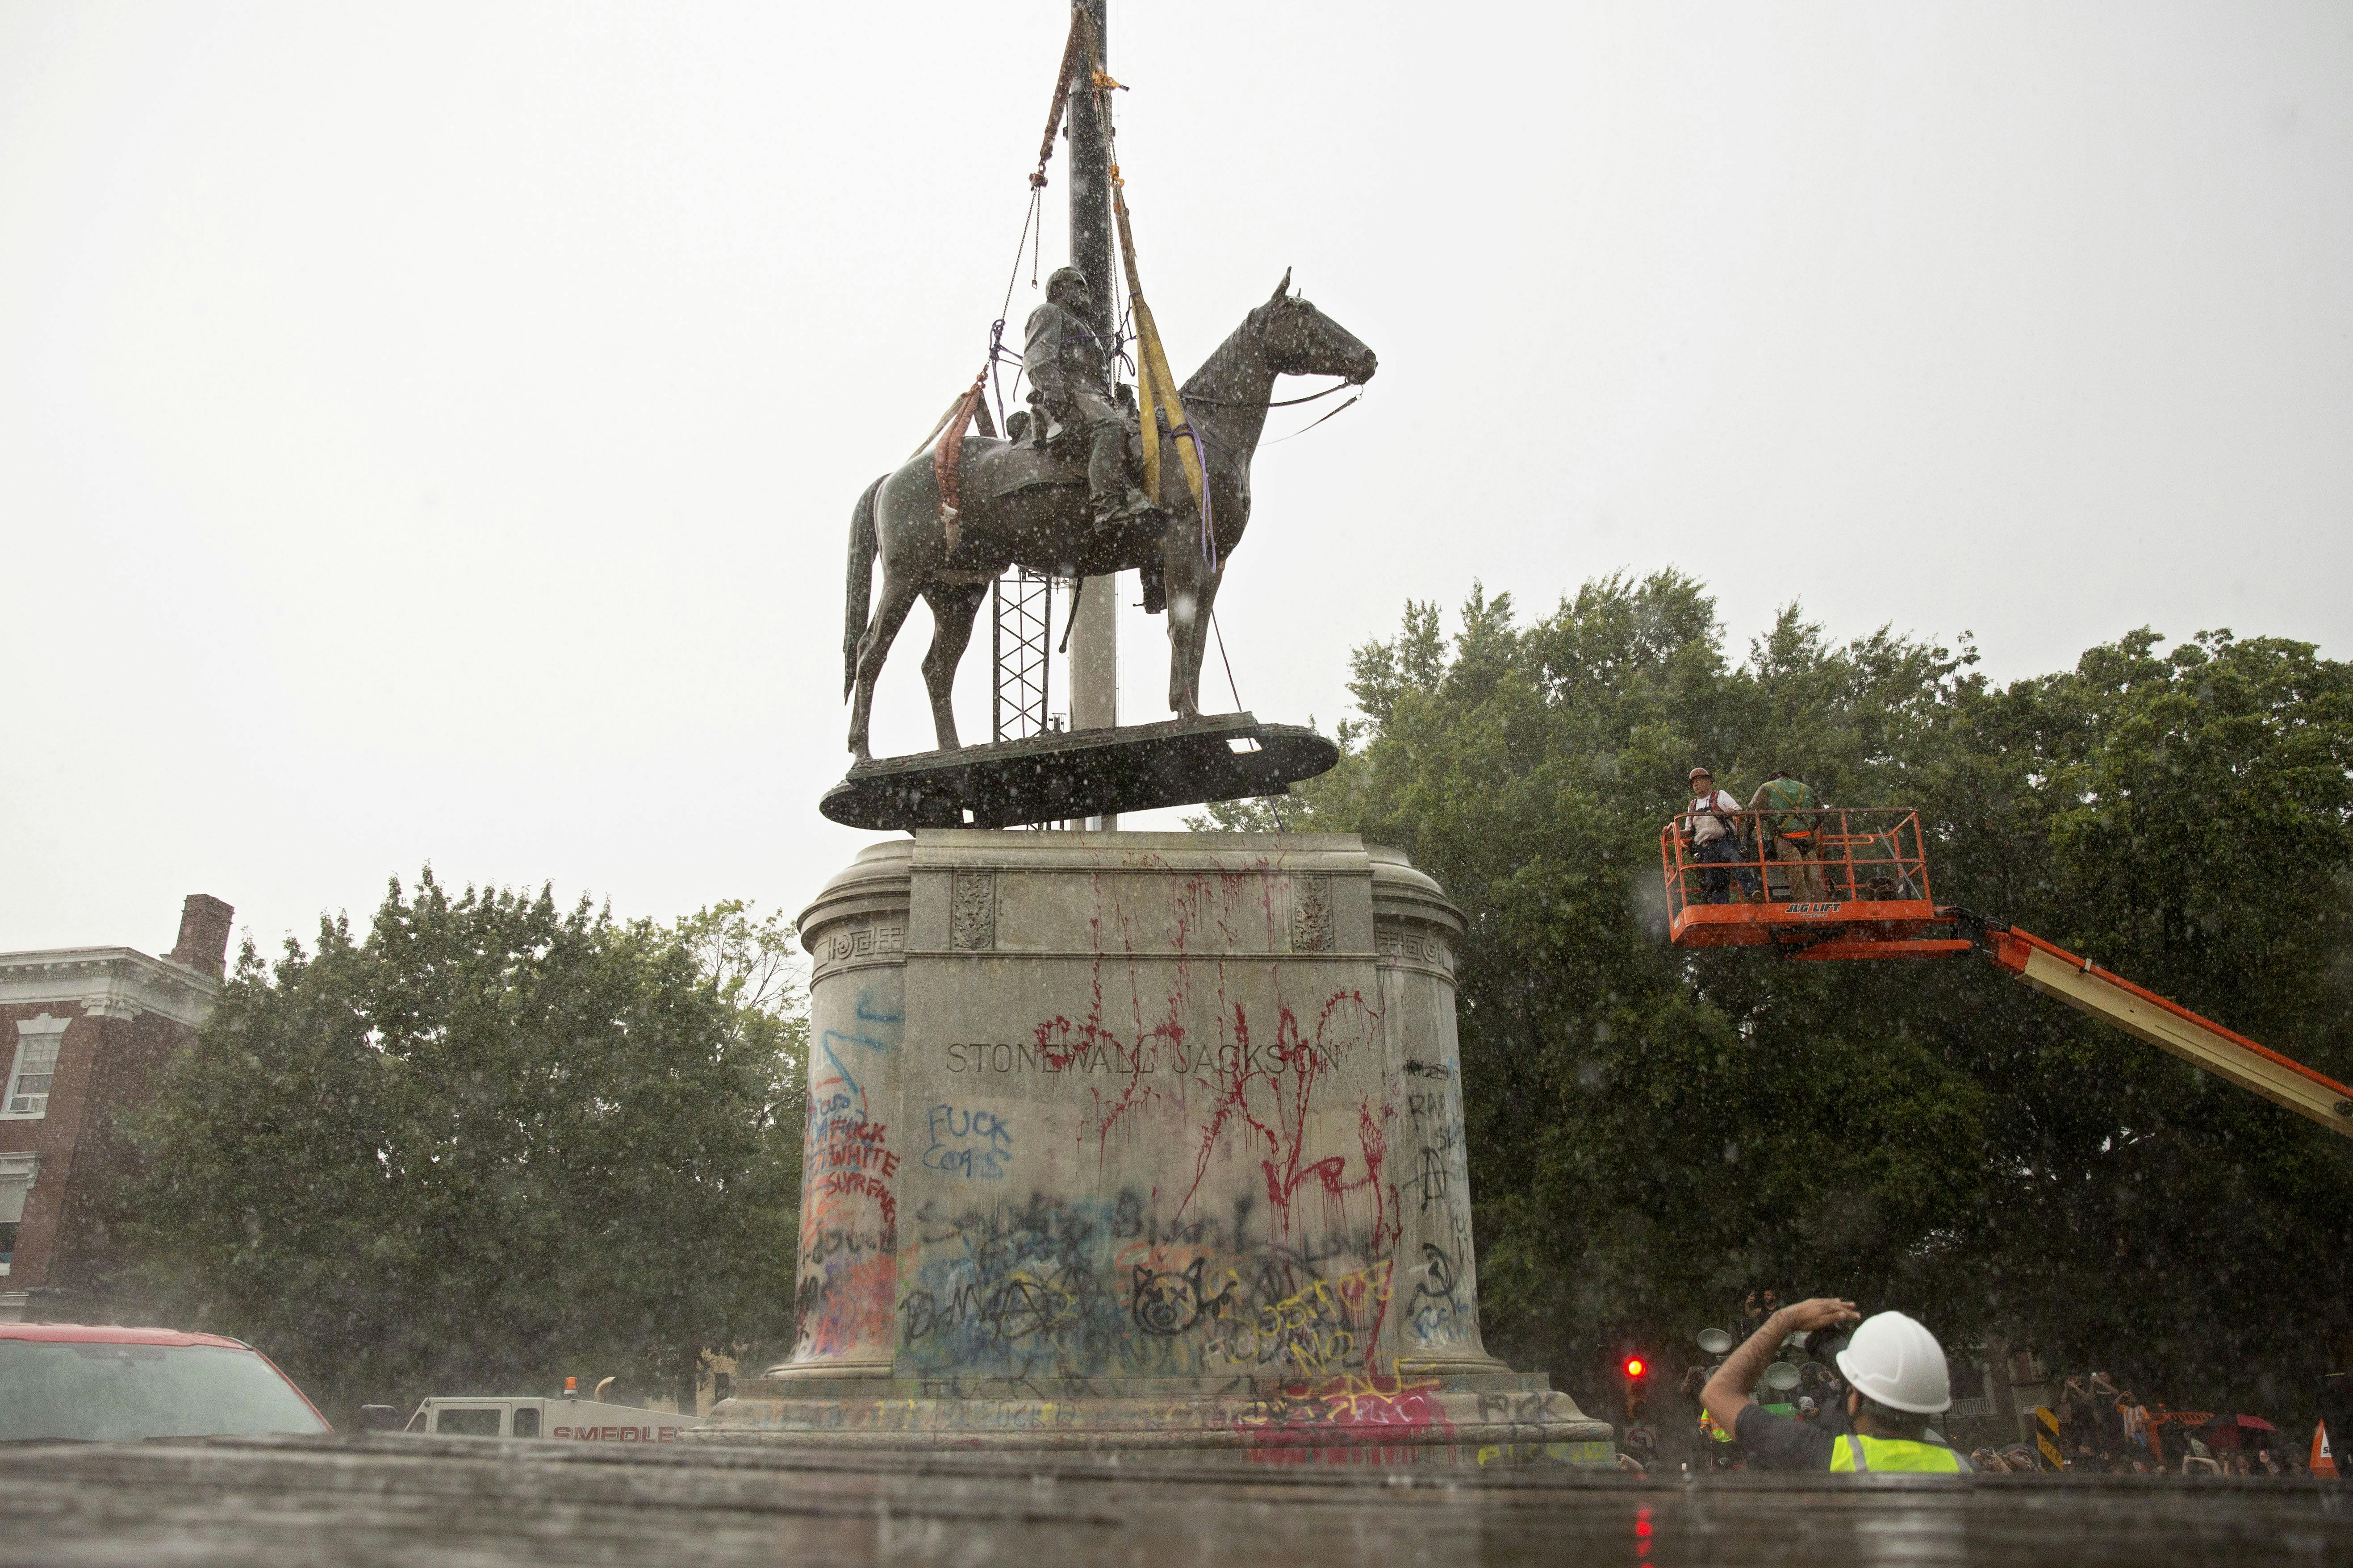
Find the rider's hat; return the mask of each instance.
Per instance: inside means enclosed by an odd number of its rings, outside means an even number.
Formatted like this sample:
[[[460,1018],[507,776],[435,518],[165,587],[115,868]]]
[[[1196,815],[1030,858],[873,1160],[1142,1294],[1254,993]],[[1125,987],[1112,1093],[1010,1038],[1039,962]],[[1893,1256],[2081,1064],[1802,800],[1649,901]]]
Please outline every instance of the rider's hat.
[[[1692,768],[1687,775],[1687,782],[1702,777],[1713,777],[1711,771],[1706,766],[1696,766]]]

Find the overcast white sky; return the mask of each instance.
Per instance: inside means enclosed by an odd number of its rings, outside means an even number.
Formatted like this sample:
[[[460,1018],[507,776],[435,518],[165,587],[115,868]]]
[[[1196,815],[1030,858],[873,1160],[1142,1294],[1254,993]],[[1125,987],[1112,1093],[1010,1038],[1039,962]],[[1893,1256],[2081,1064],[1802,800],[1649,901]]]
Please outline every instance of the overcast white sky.
[[[1057,0],[981,5],[100,5],[0,2],[0,537],[7,760],[0,773],[0,950],[101,942],[166,949],[184,892],[218,894],[267,948],[338,908],[364,918],[392,872],[537,884],[662,917],[733,895],[795,910],[868,837],[827,825],[815,802],[845,766],[839,668],[846,521],[862,485],[905,455],[979,362],[1003,289],[1065,18]],[[2038,673],[2135,626],[2293,635],[2344,658],[2353,626],[2353,5],[2256,3],[1152,6],[1113,0],[1110,51],[1146,284],[1181,373],[1282,274],[1379,352],[1382,370],[1360,407],[1259,458],[1256,510],[1220,606],[1243,699],[1264,718],[1339,717],[1350,647],[1391,630],[1408,596],[1457,604],[1476,578],[1540,611],[1589,575],[1675,564],[1712,582],[1737,647],[1794,597],[1835,631],[1975,632],[1998,676]],[[918,610],[882,687],[878,750],[926,747]],[[1161,623],[1124,612],[1123,717],[1161,718]],[[977,639],[962,688],[966,734],[986,733],[986,660]],[[1045,260],[1065,237],[1058,162]]]

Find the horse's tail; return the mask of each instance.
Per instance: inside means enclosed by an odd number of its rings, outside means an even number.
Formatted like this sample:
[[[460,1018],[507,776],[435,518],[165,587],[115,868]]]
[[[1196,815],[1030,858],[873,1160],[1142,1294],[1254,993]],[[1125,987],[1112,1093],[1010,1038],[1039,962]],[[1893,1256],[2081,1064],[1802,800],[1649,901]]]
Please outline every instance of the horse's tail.
[[[854,506],[849,535],[844,646],[845,675],[844,700],[848,700],[854,689],[858,672],[858,647],[868,626],[873,563],[879,550],[875,514],[876,496],[887,475],[871,483]]]

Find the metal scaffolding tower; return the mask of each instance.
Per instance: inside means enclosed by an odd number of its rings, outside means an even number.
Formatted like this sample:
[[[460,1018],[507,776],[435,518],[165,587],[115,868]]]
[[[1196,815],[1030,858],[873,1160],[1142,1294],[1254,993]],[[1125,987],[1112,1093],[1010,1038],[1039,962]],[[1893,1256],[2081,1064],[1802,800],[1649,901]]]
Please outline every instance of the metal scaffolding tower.
[[[992,741],[1002,742],[1044,733],[1048,728],[1052,578],[1018,568],[997,579],[992,588],[992,650],[993,670]]]

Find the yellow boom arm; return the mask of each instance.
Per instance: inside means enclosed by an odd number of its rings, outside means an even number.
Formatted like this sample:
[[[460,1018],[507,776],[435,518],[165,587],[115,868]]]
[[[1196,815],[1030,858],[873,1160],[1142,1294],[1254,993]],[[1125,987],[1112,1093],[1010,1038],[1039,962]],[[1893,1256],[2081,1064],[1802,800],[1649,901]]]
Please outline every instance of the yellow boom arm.
[[[2348,1137],[2353,1137],[2353,1089],[2263,1047],[2048,942],[2021,930],[1989,926],[1982,940],[1993,962],[2037,989],[2213,1074]]]

